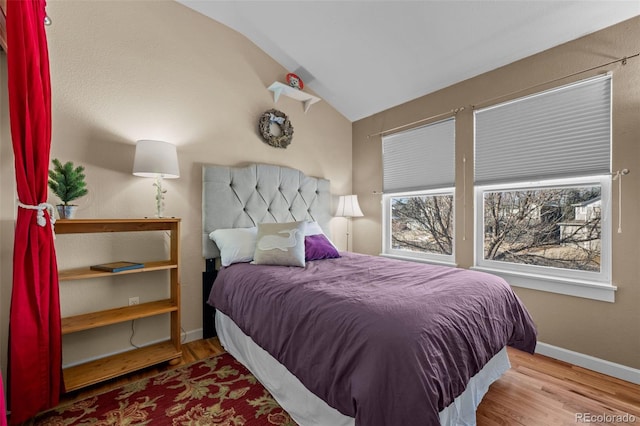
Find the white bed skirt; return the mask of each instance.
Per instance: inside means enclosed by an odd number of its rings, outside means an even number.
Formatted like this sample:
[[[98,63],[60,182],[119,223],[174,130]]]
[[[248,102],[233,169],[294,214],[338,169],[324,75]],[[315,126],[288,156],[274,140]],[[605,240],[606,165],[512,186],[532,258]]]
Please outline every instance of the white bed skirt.
[[[355,426],[355,419],[339,412],[310,391],[291,373],[273,357],[242,332],[240,328],[227,316],[217,310],[215,318],[216,330],[221,343],[225,349],[247,368],[264,386],[290,415],[295,422],[302,426]],[[447,426],[470,426],[476,424],[475,411],[491,384],[510,368],[506,346],[488,362],[479,373],[472,377],[465,391],[440,413],[441,424]]]

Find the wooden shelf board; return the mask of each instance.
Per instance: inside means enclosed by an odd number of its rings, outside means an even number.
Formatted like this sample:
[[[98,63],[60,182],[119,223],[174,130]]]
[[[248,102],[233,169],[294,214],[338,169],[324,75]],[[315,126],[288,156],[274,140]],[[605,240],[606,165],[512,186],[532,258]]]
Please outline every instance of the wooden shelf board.
[[[55,228],[56,234],[91,233],[114,232],[149,231],[160,230],[175,230],[181,220],[178,218],[142,218],[140,219],[61,219],[56,221]]]
[[[181,357],[182,352],[175,347],[170,341],[166,341],[127,352],[114,355],[65,369],[64,368],[63,373],[66,393],[72,391],[140,369],[152,365],[160,363]]]
[[[68,317],[62,318],[61,323],[63,335],[85,330],[91,329],[146,317],[177,311],[179,306],[170,299],[166,299],[132,306],[127,306]]]
[[[169,260],[163,261],[145,262],[143,268],[133,269],[117,272],[96,271],[86,267],[59,271],[59,281],[65,281],[83,279],[130,274],[160,270],[174,269],[178,267],[176,263]]]

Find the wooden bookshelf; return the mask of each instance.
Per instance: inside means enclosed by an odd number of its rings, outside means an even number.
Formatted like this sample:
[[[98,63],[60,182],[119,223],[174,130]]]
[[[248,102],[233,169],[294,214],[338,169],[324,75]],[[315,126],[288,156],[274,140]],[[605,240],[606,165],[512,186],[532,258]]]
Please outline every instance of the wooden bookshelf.
[[[93,271],[89,266],[59,271],[59,281],[66,281],[135,274],[165,270],[169,272],[170,298],[131,306],[125,306],[61,318],[63,335],[157,315],[170,314],[170,340],[106,357],[64,369],[65,390],[68,392],[125,374],[139,369],[166,361],[177,363],[181,357],[180,312],[180,243],[179,232],[180,218],[163,218],[161,219],[88,219],[58,220],[55,225],[55,234],[73,234],[115,232],[170,231],[170,254],[168,259],[143,263],[145,267],[117,272]]]

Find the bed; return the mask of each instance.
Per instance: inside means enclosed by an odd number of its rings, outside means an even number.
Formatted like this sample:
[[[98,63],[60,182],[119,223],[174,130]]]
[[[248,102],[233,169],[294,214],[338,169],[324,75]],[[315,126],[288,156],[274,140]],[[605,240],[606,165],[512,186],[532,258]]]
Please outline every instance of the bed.
[[[252,264],[238,254],[237,245],[256,227],[261,230],[295,226],[299,233],[273,234],[284,238],[303,233],[303,242],[329,235],[331,194],[328,180],[305,176],[301,171],[272,165],[252,164],[245,167],[203,166],[203,254],[209,266],[214,258],[224,260],[207,300],[215,309],[215,328],[223,346],[250,370],[298,424],[331,426],[432,425],[475,425],[475,410],[491,384],[509,368],[506,345],[533,353],[536,342],[535,326],[523,305],[503,280],[485,273],[342,252],[336,257],[308,260],[297,266]],[[229,244],[219,235],[231,235],[230,243],[238,262],[229,264]],[[215,231],[222,253],[209,236]],[[265,235],[257,234],[258,247]]]

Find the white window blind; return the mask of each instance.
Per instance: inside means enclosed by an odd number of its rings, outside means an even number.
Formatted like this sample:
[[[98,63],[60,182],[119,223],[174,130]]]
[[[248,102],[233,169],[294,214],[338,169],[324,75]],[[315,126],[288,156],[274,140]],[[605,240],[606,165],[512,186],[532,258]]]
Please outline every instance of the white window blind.
[[[611,75],[603,75],[505,103],[475,111],[475,183],[480,185],[498,183],[605,174],[611,172]]]
[[[401,192],[448,187],[453,187],[455,183],[455,119],[451,118],[443,121],[391,135],[382,137],[383,155],[383,192]]]

